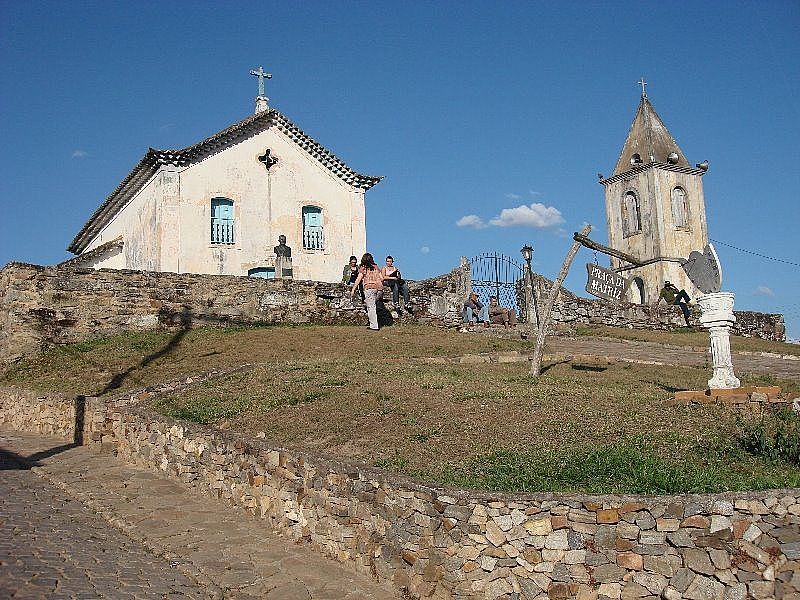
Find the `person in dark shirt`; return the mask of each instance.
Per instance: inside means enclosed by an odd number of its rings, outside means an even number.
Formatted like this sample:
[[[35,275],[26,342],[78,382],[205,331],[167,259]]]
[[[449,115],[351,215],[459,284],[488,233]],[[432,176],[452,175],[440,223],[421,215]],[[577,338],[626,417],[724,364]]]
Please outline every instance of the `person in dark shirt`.
[[[343,273],[342,282],[350,287],[354,285],[359,273],[358,260],[356,256],[351,256],[347,265],[344,266]],[[360,283],[358,287],[362,302],[365,300],[363,283]]]
[[[489,318],[488,307],[482,304],[478,298],[476,293],[472,292],[464,303],[462,311],[463,322],[467,324],[469,328],[473,327],[475,322],[482,322],[485,328],[489,326]]]
[[[678,290],[676,286],[669,281],[665,281],[664,285],[660,293],[659,300],[663,299],[667,304],[679,306],[683,314],[687,327],[690,327],[690,312],[688,306],[690,299],[686,291],[682,289]]]

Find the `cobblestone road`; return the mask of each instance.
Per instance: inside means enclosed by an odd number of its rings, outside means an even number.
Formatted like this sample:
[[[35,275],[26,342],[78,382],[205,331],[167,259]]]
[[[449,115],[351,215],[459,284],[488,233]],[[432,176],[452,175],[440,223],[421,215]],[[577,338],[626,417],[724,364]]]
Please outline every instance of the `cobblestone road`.
[[[7,452],[0,450],[0,598],[64,599],[69,598],[159,599],[208,598],[207,594],[194,582],[179,573],[164,559],[151,555],[139,545],[74,500],[64,497],[63,492],[44,481]]]
[[[325,557],[305,544],[295,544],[275,534],[264,522],[214,500],[197,495],[173,481],[85,447],[64,447],[65,441],[0,428],[0,598],[210,598],[285,600],[395,600],[395,592]],[[14,455],[36,459],[34,470],[22,470]]]

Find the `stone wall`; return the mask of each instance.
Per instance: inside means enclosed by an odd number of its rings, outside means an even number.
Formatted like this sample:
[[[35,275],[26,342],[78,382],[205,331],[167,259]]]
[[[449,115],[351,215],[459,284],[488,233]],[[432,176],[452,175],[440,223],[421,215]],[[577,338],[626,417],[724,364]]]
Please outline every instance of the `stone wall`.
[[[655,305],[647,304],[643,305],[627,303],[617,304],[605,301],[582,298],[563,288],[555,301],[552,317],[552,322],[557,328],[558,324],[570,325],[581,324],[596,324],[637,329],[664,330],[673,330],[686,326],[679,307],[667,305],[663,302]],[[785,341],[785,328],[783,316],[779,314],[768,314],[745,311],[734,311],[737,321],[732,330],[732,334],[748,337],[755,337],[776,341]],[[553,282],[535,273],[533,277],[535,295],[541,311]],[[693,325],[700,328],[699,319],[693,318]]]
[[[68,438],[74,438],[76,418],[75,398],[69,398],[57,392],[49,393],[39,393],[15,387],[2,387],[0,391],[0,424],[18,430],[27,431]]]
[[[652,497],[563,494],[490,494],[434,487],[373,469],[286,448],[274,443],[164,417],[140,406],[139,401],[172,388],[168,385],[158,390],[127,392],[100,410],[102,417],[89,419],[88,439],[115,447],[121,457],[184,482],[201,494],[216,497],[263,519],[293,539],[309,541],[323,552],[418,598],[519,600],[623,598],[705,599],[710,598],[791,598],[800,593],[800,489],[746,493]],[[32,412],[12,422],[23,428],[43,432],[49,411],[36,408],[41,396],[0,388],[1,415],[11,407]],[[66,405],[64,397],[52,396]]]
[[[38,352],[52,345],[78,342],[125,331],[207,325],[279,323],[366,324],[366,316],[360,302],[351,302],[348,288],[342,285],[298,280],[270,280],[244,277],[117,270],[93,270],[66,266],[46,267],[11,262],[0,273],[0,361],[7,361]],[[553,311],[553,324],[595,323],[623,327],[670,330],[680,327],[683,322],[678,307],[624,304],[620,306],[601,301],[581,298],[562,288]],[[461,322],[461,307],[470,283],[468,262],[445,275],[409,284],[417,322],[456,327]],[[783,340],[785,335],[782,316],[738,311],[735,334]],[[534,274],[535,292],[541,306],[552,281]],[[384,323],[392,321],[392,315],[385,309],[378,314]],[[383,297],[391,298],[387,287]]]
[[[342,285],[298,280],[272,280],[242,277],[117,270],[97,270],[66,267],[45,267],[11,262],[0,273],[0,360],[7,361],[37,352],[52,345],[77,342],[130,330],[144,330],[185,326],[272,323],[366,324],[366,317],[361,302],[351,303],[349,288]],[[413,284],[413,301],[422,322],[442,323],[454,320],[460,294],[456,292],[455,275],[450,274]],[[380,316],[384,322],[393,320],[388,311],[382,310]],[[387,287],[383,297],[391,298]]]

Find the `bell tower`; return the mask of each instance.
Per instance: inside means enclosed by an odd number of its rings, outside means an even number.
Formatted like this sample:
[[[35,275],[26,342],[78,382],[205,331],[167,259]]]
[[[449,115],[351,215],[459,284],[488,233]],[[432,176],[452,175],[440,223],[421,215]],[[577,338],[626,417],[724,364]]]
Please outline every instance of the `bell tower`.
[[[708,240],[702,177],[708,169],[708,163],[704,162],[692,167],[647,98],[645,80],[641,80],[642,94],[638,108],[612,175],[599,181],[604,186],[609,246],[644,260],[657,257],[674,258],[687,258],[692,250],[702,251]],[[622,272],[634,280],[629,293],[629,301],[636,303],[651,303],[657,300],[664,281],[668,280],[687,291],[693,299],[700,293],[690,281],[677,261],[661,261]],[[613,269],[628,265],[624,261],[611,257]]]

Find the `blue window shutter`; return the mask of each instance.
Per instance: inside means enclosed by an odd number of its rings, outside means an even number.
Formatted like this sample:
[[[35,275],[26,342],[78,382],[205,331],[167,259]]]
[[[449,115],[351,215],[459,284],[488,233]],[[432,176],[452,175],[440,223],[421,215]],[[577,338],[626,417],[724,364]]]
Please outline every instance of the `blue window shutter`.
[[[323,227],[322,209],[315,206],[304,206],[302,209],[303,233],[303,246],[305,249],[318,250],[324,250],[325,245]]]
[[[211,243],[234,244],[234,222],[233,201],[225,198],[213,198],[211,201],[211,211],[212,215],[211,222]]]
[[[322,226],[322,211],[319,207],[307,206],[303,208],[303,220],[305,228],[316,228]]]

